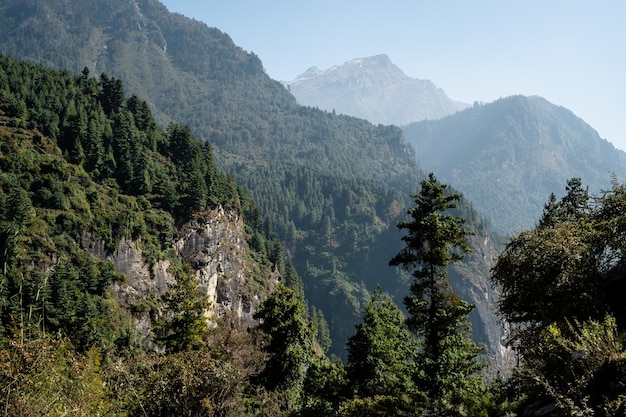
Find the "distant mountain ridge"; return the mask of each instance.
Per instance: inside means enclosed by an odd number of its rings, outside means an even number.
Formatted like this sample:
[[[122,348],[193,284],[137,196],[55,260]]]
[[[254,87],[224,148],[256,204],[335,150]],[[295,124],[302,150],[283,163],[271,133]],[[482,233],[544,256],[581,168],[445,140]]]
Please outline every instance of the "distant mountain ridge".
[[[567,178],[578,177],[595,193],[609,188],[612,175],[623,181],[626,177],[626,154],[599,136],[594,129],[566,108],[555,105],[540,97],[512,96],[484,105],[478,105],[440,120],[418,122],[404,127],[405,138],[415,147],[420,166],[437,173],[442,180],[454,184],[472,201],[477,209],[489,218],[494,230],[506,234],[532,228],[541,215],[541,211],[550,194],[563,195]]]
[[[428,119],[438,119],[468,107],[469,105],[451,100],[442,89],[437,87],[432,81],[412,78],[391,62],[387,55],[382,54],[376,56],[353,59],[341,65],[332,67],[323,71],[316,67],[312,67],[291,81],[284,82],[300,104],[317,107],[323,109],[366,119],[374,123],[401,125]]]

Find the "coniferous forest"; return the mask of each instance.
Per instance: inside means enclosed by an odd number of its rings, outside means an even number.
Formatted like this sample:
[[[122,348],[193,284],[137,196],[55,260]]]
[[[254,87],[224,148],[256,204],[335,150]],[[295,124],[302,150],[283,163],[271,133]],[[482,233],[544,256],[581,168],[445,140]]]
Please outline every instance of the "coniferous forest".
[[[422,178],[400,175],[402,185],[414,178],[413,191],[409,196],[375,181],[340,176],[343,150],[303,146],[299,159],[337,162],[321,174],[310,164],[262,164],[254,171],[239,167],[239,176],[221,171],[210,140],[198,141],[189,127],[172,122],[161,127],[144,99],[126,93],[123,81],[107,74],[71,73],[0,56],[0,413],[9,416],[71,415],[184,416],[499,416],[550,415],[618,416],[626,414],[626,313],[620,298],[626,285],[626,186],[615,179],[610,190],[590,195],[582,179],[573,178],[564,185],[564,197],[549,196],[535,227],[506,240],[491,272],[492,285],[501,293],[497,308],[510,327],[508,345],[517,353],[520,364],[497,375],[490,371],[490,358],[472,336],[471,314],[477,309],[454,290],[450,276],[473,266],[471,240],[486,233],[487,224],[458,193],[431,174]],[[177,245],[185,230],[196,228],[220,209],[243,228],[245,252],[246,283],[237,291],[258,302],[248,315],[210,315],[215,310],[197,272],[200,266]],[[129,302],[121,290],[130,278],[116,269],[113,259],[125,242],[135,242],[150,273],[146,280],[156,281],[160,264],[172,278],[161,292]],[[329,288],[344,294],[335,310],[355,315],[356,326],[346,330],[344,358],[331,350],[332,317],[324,317],[322,301],[312,305],[307,296]],[[358,121],[308,108],[295,110],[326,129],[318,137],[341,136],[342,128],[384,138],[397,145],[398,128],[365,126]],[[246,139],[233,115],[219,127],[221,138]],[[343,260],[362,260],[361,283],[345,278]],[[382,235],[389,239],[387,251],[370,260],[368,246]],[[376,272],[392,267],[398,280],[377,285]],[[398,233],[388,230],[385,223],[397,219]],[[376,167],[349,167],[348,171],[372,169]],[[298,273],[307,273],[307,285]]]

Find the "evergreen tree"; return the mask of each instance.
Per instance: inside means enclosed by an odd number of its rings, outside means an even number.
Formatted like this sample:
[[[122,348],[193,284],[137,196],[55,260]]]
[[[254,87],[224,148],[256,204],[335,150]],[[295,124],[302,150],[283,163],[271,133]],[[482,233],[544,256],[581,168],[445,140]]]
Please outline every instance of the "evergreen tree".
[[[169,352],[178,352],[191,349],[198,349],[204,345],[206,337],[209,331],[207,320],[205,314],[210,306],[207,295],[201,293],[198,287],[198,280],[189,266],[185,264],[181,271],[177,272],[176,276],[177,280],[175,285],[165,294],[161,298],[166,307],[166,315],[158,324],[156,329],[162,336],[158,337],[158,342],[164,345]]]
[[[407,235],[401,239],[407,244],[389,263],[412,271],[414,279],[410,289],[410,294],[403,300],[409,314],[407,325],[418,337],[422,345],[417,356],[418,371],[415,375],[416,386],[427,393],[431,410],[438,412],[453,407],[475,382],[471,377],[482,367],[477,358],[481,349],[470,340],[468,317],[474,306],[461,299],[452,289],[447,279],[447,267],[451,264],[460,261],[470,250],[465,237],[471,234],[464,228],[465,220],[454,216],[450,212],[460,199],[459,195],[446,195],[446,185],[439,183],[432,172],[427,180],[422,181],[420,193],[412,195],[416,206],[409,208],[410,221],[400,222],[397,227],[407,230]]]
[[[109,78],[107,74],[103,73],[100,78],[100,90],[99,99],[103,109],[108,116],[111,116],[113,113],[118,112],[124,103],[124,99],[125,95],[123,85],[120,79]]]
[[[335,416],[340,404],[345,398],[346,376],[342,361],[331,362],[326,356],[319,355],[313,357],[308,368],[303,390],[303,406],[298,415],[314,417]]]
[[[347,340],[348,352],[347,375],[353,395],[357,398],[376,398],[376,401],[384,401],[387,407],[392,407],[393,415],[410,415],[410,404],[415,397],[414,386],[411,377],[415,371],[413,357],[416,346],[416,341],[406,327],[404,315],[390,298],[382,293],[382,289],[378,287],[364,313],[362,322],[356,325],[356,333]]]
[[[137,191],[133,186],[138,175],[135,169],[136,167],[134,163],[136,150],[138,146],[137,133],[131,113],[126,112],[120,112],[115,115],[113,130],[113,139],[112,143],[117,169],[115,174],[118,182],[125,192],[133,193]]]
[[[580,178],[573,178],[567,181],[566,195],[558,202],[555,195],[551,194],[548,202],[544,205],[544,209],[542,217],[539,223],[539,227],[546,227],[553,226],[559,222],[573,221],[579,219],[589,211],[589,196],[587,188],[583,188],[582,183]]]
[[[290,411],[294,411],[302,407],[302,390],[306,375],[313,353],[313,347],[314,333],[312,327],[306,318],[306,310],[304,305],[293,290],[283,285],[279,285],[273,294],[261,304],[254,316],[259,321],[258,328],[264,333],[264,341],[263,350],[270,355],[267,363],[260,376],[261,383],[269,390],[280,392],[284,395],[284,407]]]
[[[316,335],[316,339],[321,349],[325,352],[327,352],[332,343],[330,336],[330,331],[326,320],[322,311],[314,306],[312,306],[310,310],[310,316],[313,323],[315,327]]]

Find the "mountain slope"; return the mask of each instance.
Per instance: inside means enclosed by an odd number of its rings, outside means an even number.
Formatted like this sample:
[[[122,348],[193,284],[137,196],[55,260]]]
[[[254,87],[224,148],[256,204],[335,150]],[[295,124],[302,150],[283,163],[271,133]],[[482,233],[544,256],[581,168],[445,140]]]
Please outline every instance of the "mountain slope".
[[[209,146],[200,144],[186,129],[171,125],[166,133],[155,124],[147,105],[135,96],[125,99],[107,76],[96,79],[21,62],[0,55],[0,248],[0,265],[0,340],[16,334],[41,335],[59,332],[81,350],[97,346],[105,352],[142,347],[155,348],[154,320],[173,311],[158,298],[175,287],[180,279],[192,272],[211,305],[198,313],[223,318],[227,324],[251,323],[255,308],[271,290],[278,275],[264,252],[250,250],[239,208],[252,204],[214,168]]]
[[[612,173],[622,180],[626,177],[626,154],[599,137],[596,131],[567,109],[552,104],[540,97],[513,96],[471,108],[440,120],[415,123],[403,128],[406,138],[415,148],[419,162],[425,168],[437,172],[443,180],[454,184],[474,203],[477,209],[491,220],[494,230],[507,234],[531,228],[539,218],[550,193],[563,194],[567,178],[578,177],[594,192],[609,188]]]
[[[363,118],[375,123],[402,125],[427,119],[438,119],[468,107],[468,105],[450,100],[443,90],[435,86],[431,81],[411,78],[394,65],[385,54],[371,57],[355,59],[323,71],[313,67],[293,80],[285,83],[300,104],[318,107],[322,109]]]
[[[296,265],[303,282],[303,289],[312,306],[321,308],[328,321],[334,344],[332,353],[345,355],[344,345],[369,298],[369,291],[379,283],[399,300],[407,293],[407,275],[386,265],[402,244],[395,223],[404,216],[406,195],[415,191],[423,174],[399,128],[372,124],[363,120],[300,106],[283,86],[265,75],[259,58],[238,48],[226,34],[195,21],[170,13],[155,0],[102,0],[101,8],[75,0],[63,2],[5,0],[0,8],[4,22],[2,51],[16,54],[25,59],[63,65],[78,72],[86,66],[96,73],[104,71],[123,79],[128,91],[144,95],[162,123],[171,120],[187,124],[196,135],[210,142],[218,165],[249,187],[260,208],[249,225],[264,230],[267,237],[281,237],[288,260]],[[270,258],[280,267],[283,261],[282,248],[268,247],[264,240],[253,238],[251,245],[270,254]],[[37,22],[43,15],[60,24],[51,26],[44,39],[40,32],[21,29]],[[494,323],[493,296],[486,305],[489,312],[478,321]],[[486,336],[492,352],[499,352],[500,335]],[[486,284],[485,267],[470,278]],[[473,285],[466,275],[457,285]],[[480,297],[471,301],[485,303],[484,292]],[[20,48],[22,44],[34,45],[32,49]],[[84,42],[85,37],[99,42]],[[478,217],[468,206],[468,213]],[[77,53],[67,55],[69,49]]]
[[[242,87],[240,80],[259,77],[263,73],[260,59],[235,46],[229,36],[218,30],[179,15],[169,13],[163,5],[155,0],[101,0],[87,3],[78,1],[58,2],[35,0],[5,0],[0,3],[0,35],[5,40],[0,47],[1,53],[34,62],[67,69],[77,74],[86,67],[94,74],[106,73],[124,80],[127,89],[148,101],[156,113],[157,120],[163,123],[173,119],[182,120],[191,118],[188,111],[205,122],[214,109],[210,102],[228,101],[228,92]],[[192,109],[180,105],[188,96],[197,103]],[[224,115],[214,115],[218,120]]]

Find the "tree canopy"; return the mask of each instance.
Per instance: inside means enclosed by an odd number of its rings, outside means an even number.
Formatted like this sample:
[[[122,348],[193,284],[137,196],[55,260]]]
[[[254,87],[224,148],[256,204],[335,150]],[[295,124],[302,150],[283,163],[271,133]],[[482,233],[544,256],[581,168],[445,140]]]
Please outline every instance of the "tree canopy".
[[[626,405],[623,400],[626,389],[624,384],[626,357],[620,336],[626,327],[626,316],[621,296],[626,283],[626,187],[614,181],[612,189],[591,197],[578,178],[568,181],[565,196],[559,200],[551,196],[545,207],[541,220],[533,230],[523,232],[511,239],[499,257],[492,271],[492,277],[501,292],[500,309],[506,319],[513,325],[512,342],[521,355],[522,366],[520,372],[532,395],[554,402],[567,413],[574,415],[617,415],[624,412]]]
[[[407,233],[402,239],[406,245],[389,263],[411,270],[414,278],[409,294],[404,301],[408,314],[407,325],[417,336],[420,342],[420,351],[416,357],[417,367],[414,377],[417,388],[427,393],[429,409],[440,413],[458,407],[464,393],[475,384],[475,375],[482,367],[477,355],[483,350],[470,339],[468,316],[474,306],[461,299],[452,289],[446,278],[448,265],[463,259],[470,250],[465,237],[472,233],[464,228],[465,220],[454,216],[450,211],[456,207],[455,202],[461,200],[458,194],[446,195],[446,185],[438,182],[434,174],[430,173],[427,179],[421,182],[421,192],[412,195],[415,205],[408,209],[411,219],[398,224],[399,229],[406,229]]]

